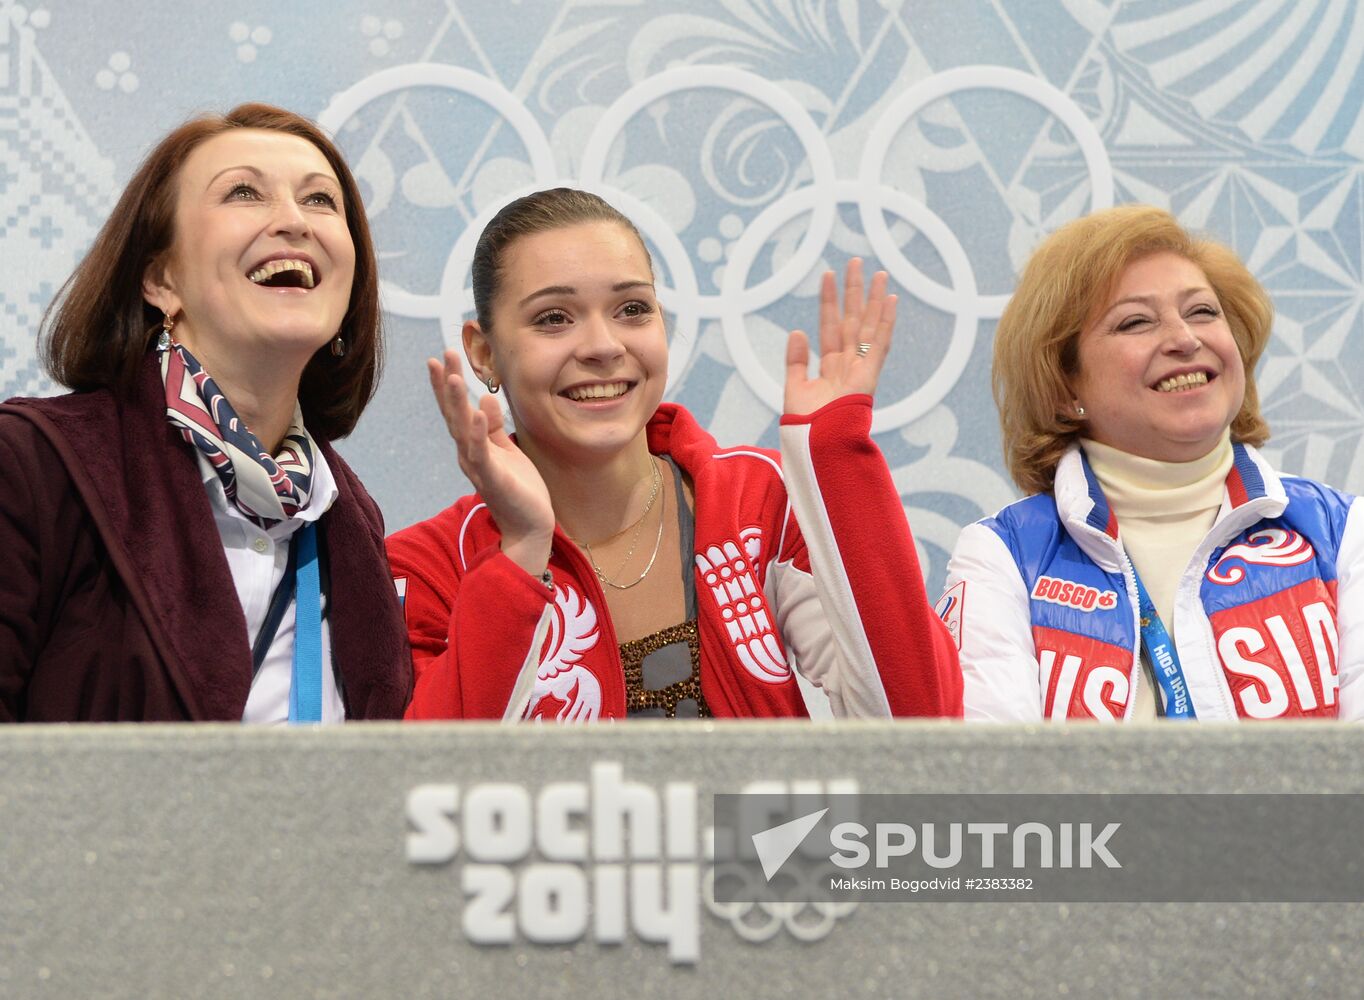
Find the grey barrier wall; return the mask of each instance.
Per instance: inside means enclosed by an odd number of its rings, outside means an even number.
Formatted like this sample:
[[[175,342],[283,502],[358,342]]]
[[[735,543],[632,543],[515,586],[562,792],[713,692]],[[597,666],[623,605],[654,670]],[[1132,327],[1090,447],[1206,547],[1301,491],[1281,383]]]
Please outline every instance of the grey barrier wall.
[[[1364,911],[1359,902],[887,902],[742,905],[717,902],[705,857],[714,795],[744,791],[811,796],[852,790],[881,794],[1278,793],[1339,795],[1345,804],[1364,791],[1364,731],[1346,726],[989,728],[947,724],[636,724],[575,729],[372,725],[293,731],[211,726],[19,727],[0,734],[0,998],[222,997],[723,996],[1081,997],[1358,995],[1364,971]],[[1321,829],[1322,841],[1364,841],[1364,830]],[[1361,862],[1346,858],[1340,878],[1359,882]],[[1274,850],[1246,863],[1272,868]]]

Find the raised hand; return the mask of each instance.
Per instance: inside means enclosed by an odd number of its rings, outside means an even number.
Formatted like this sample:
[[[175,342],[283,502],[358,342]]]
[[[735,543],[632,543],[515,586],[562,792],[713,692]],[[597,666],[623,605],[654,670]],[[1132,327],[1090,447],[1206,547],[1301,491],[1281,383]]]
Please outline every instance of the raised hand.
[[[432,389],[448,429],[457,446],[459,466],[485,502],[502,535],[501,551],[533,576],[542,574],[548,563],[555,518],[548,490],[536,467],[506,434],[500,405],[494,396],[484,396],[477,407],[471,406],[462,374],[458,351],[447,348],[442,360],[428,358],[427,365]]]
[[[864,298],[863,268],[861,259],[853,258],[848,264],[845,279],[843,311],[839,313],[835,272],[826,272],[822,282],[820,302],[820,372],[817,378],[809,379],[809,347],[807,335],[798,329],[791,333],[787,344],[784,413],[795,415],[809,414],[832,401],[848,394],[873,394],[889,348],[898,297],[886,293],[888,276],[881,270],[873,276],[869,295]]]

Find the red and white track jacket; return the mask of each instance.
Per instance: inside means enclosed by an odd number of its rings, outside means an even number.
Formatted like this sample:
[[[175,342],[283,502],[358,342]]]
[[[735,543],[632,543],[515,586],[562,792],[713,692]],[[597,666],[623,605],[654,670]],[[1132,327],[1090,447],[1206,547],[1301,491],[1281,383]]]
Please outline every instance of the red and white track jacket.
[[[671,456],[693,481],[695,497],[695,567],[703,694],[717,717],[803,716],[807,713],[791,667],[825,691],[839,717],[960,716],[962,683],[954,643],[928,602],[910,531],[883,457],[870,438],[871,396],[842,397],[808,416],[782,418],[781,441],[786,471],[775,451],[753,448],[721,448],[682,407],[664,403],[647,426],[650,451]],[[471,494],[436,516],[390,536],[388,547],[395,584],[403,597],[416,674],[410,719],[460,718],[588,720],[626,716],[626,694],[618,643],[599,582],[583,555],[557,527],[550,560],[553,592],[501,554],[499,531],[480,498]]]

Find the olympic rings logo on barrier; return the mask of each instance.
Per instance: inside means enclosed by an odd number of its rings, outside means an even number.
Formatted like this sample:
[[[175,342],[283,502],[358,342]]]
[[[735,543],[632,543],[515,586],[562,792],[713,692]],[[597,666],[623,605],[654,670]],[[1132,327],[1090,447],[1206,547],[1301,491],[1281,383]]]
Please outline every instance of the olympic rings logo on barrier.
[[[704,905],[711,915],[727,922],[739,937],[751,944],[763,943],[773,938],[784,928],[794,938],[804,943],[820,940],[832,931],[838,920],[856,910],[859,902],[812,898],[808,901],[763,900],[748,902],[717,902],[715,890],[716,880],[738,878],[750,892],[771,891],[771,886],[757,886],[750,880],[756,868],[752,865],[724,864],[716,863],[706,870],[702,879],[701,892]],[[829,870],[810,870],[798,876],[790,887],[798,899],[827,893]]]
[[[832,234],[839,204],[853,204],[880,265],[905,292],[954,317],[950,339],[936,367],[913,392],[874,410],[872,431],[881,432],[908,425],[947,397],[970,358],[980,320],[1000,316],[1009,295],[979,293],[971,261],[950,227],[921,200],[884,182],[882,174],[892,140],[914,115],[938,99],[969,90],[999,90],[1032,100],[1068,128],[1083,157],[1089,178],[1091,210],[1113,205],[1113,172],[1101,137],[1080,108],[1062,90],[1031,74],[1000,66],[963,66],[940,72],[916,83],[885,108],[869,129],[856,180],[838,179],[830,147],[813,119],[792,95],[769,80],[730,66],[688,66],[671,69],[637,83],[607,108],[586,142],[578,179],[561,178],[544,131],[519,98],[498,83],[469,69],[432,63],[390,67],[360,81],[336,96],[319,117],[319,123],[334,134],[369,102],[408,88],[433,87],[457,91],[482,101],[507,120],[525,148],[535,181],[512,196],[563,183],[596,192],[632,219],[661,255],[672,284],[658,286],[659,303],[676,317],[667,391],[671,392],[692,358],[702,320],[717,320],[739,376],[774,413],[782,412],[782,387],[755,355],[743,319],[790,293],[813,270]],[[613,144],[631,119],[652,102],[684,90],[731,90],[773,111],[804,148],[811,176],[809,182],[778,197],[754,219],[733,245],[718,295],[701,294],[692,259],[675,231],[652,206],[607,182],[607,159]],[[460,323],[474,309],[467,279],[477,237],[501,203],[489,206],[470,222],[447,257],[437,294],[418,293],[381,281],[384,309],[398,316],[439,320],[446,342],[458,347]],[[810,223],[795,252],[767,278],[750,288],[745,282],[762,248],[780,227],[808,213]],[[885,220],[887,212],[905,220],[927,239],[946,267],[950,288],[928,277],[903,254]],[[476,395],[485,390],[473,379],[469,386]]]

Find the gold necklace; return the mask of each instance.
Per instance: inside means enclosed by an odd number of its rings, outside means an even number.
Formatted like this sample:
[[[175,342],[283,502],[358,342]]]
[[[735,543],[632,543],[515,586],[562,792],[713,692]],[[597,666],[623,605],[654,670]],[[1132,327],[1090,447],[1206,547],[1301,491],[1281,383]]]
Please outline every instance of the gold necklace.
[[[664,502],[660,512],[659,524],[653,551],[648,563],[640,575],[630,583],[622,584],[614,582],[600,567],[596,562],[590,544],[573,539],[587,554],[592,568],[602,584],[618,590],[628,590],[642,582],[654,565],[661,546],[662,532],[666,509],[666,496]],[[653,483],[650,496],[644,511],[634,525],[635,531],[630,546],[620,564],[611,577],[618,575],[627,565],[635,550],[645,521],[660,493],[661,480],[657,459],[651,456],[651,466],[653,473]],[[627,528],[609,537],[604,542],[620,536]]]
[[[650,455],[652,478],[651,491],[644,510],[636,521],[605,538],[598,541],[598,547],[615,540],[633,528],[635,532],[629,552],[626,557],[626,562],[636,545],[644,522],[652,508],[658,496],[661,484],[661,476],[655,459]]]

